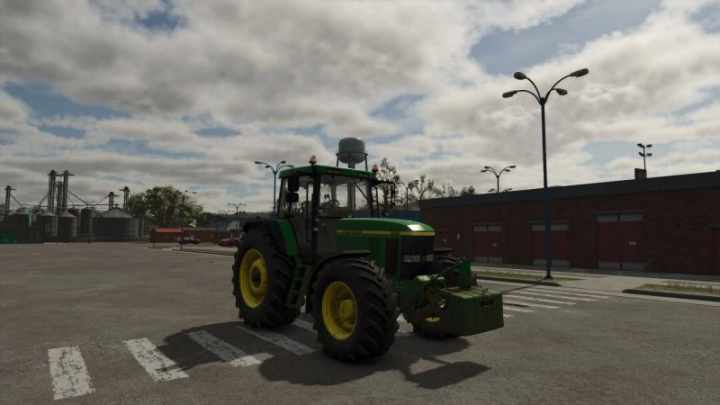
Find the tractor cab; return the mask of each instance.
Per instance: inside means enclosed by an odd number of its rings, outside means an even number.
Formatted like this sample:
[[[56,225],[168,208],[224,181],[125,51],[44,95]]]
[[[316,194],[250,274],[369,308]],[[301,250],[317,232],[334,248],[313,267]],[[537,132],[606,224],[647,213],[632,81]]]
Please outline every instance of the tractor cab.
[[[370,218],[380,215],[373,200],[373,195],[377,200],[378,184],[374,172],[312,164],[309,166],[286,169],[279,174],[281,181],[277,217],[289,220],[297,239],[301,254],[314,262],[319,258],[337,250],[336,234],[339,222],[347,218]],[[315,245],[315,255],[313,255],[313,245]]]

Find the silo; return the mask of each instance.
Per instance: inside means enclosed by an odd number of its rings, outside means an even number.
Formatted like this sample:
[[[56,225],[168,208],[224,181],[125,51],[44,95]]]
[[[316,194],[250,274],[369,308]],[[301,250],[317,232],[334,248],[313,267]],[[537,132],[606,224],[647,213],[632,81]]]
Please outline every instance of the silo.
[[[56,215],[49,211],[45,211],[37,216],[37,221],[40,228],[46,238],[56,238],[57,236],[58,219]]]
[[[19,244],[20,243],[26,243],[30,241],[30,230],[28,225],[29,215],[29,211],[25,208],[19,208],[9,216],[8,223],[9,227],[14,233]]]
[[[138,228],[138,218],[129,218],[126,222],[125,227],[125,231],[123,236],[124,240],[132,241],[137,240]]]
[[[131,215],[119,208],[113,208],[96,216],[93,220],[93,228],[96,236],[103,237],[116,241],[127,240],[127,233],[134,227],[129,223],[133,219]],[[131,240],[135,240],[134,236]]]
[[[58,217],[58,240],[64,242],[69,242],[73,240],[77,237],[77,218],[67,210],[61,213]]]
[[[93,220],[97,213],[94,207],[87,207],[82,209],[80,215],[80,234],[93,234]]]
[[[79,209],[75,208],[71,208],[67,210],[67,211],[74,216],[75,216],[76,220],[76,229],[75,233],[76,235],[80,233],[80,227],[81,223],[80,218],[81,214]]]

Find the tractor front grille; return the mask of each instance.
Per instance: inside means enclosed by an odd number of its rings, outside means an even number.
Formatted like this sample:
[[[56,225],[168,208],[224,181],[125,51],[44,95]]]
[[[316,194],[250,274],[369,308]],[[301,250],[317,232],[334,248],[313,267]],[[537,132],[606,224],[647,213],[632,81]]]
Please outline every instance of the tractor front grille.
[[[434,237],[419,237],[404,237],[402,240],[402,261],[400,275],[401,279],[412,279],[419,275],[430,274],[432,270],[433,256],[433,247]]]

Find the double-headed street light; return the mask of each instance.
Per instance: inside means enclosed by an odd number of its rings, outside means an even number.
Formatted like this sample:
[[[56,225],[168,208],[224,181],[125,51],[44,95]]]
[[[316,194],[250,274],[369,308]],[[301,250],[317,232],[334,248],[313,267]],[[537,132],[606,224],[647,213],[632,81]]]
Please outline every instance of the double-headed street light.
[[[238,225],[238,230],[239,228],[239,211],[240,207],[245,206],[247,205],[244,203],[227,203],[227,205],[235,207],[236,211],[236,213],[235,217]],[[239,235],[239,230],[238,232],[238,237]]]
[[[278,162],[275,167],[267,163],[260,161],[253,162],[258,165],[264,165],[266,169],[270,169],[273,173],[274,182],[273,183],[273,216],[276,217],[277,215],[277,198],[276,193],[277,191],[276,186],[277,174],[280,169],[285,167],[292,168],[295,166],[287,164],[285,160]]]
[[[643,145],[642,143],[638,143],[637,146],[642,148],[644,152],[638,152],[640,156],[644,157],[643,158],[643,163],[644,169],[646,172],[646,157],[651,157],[653,153],[646,153],[646,148],[651,148],[653,144]]]
[[[495,192],[499,193],[500,191],[499,180],[501,175],[505,172],[509,172],[516,167],[515,165],[511,165],[511,166],[506,167],[499,172],[498,172],[493,168],[488,166],[484,166],[484,169],[480,171],[482,173],[486,172],[490,172],[496,176],[497,182],[497,188],[495,189],[490,189],[493,190],[498,190]]]
[[[543,168],[544,180],[544,212],[545,228],[544,237],[546,270],[546,279],[552,279],[551,272],[549,209],[547,178],[546,138],[545,111],[545,106],[552,91],[556,91],[561,96],[567,95],[567,90],[560,88],[556,88],[557,84],[569,77],[582,77],[589,73],[589,69],[585,68],[571,73],[563,77],[554,84],[543,98],[537,87],[533,81],[522,72],[515,72],[514,77],[518,80],[529,80],[537,93],[526,90],[515,90],[503,93],[503,98],[509,98],[520,92],[530,93],[541,106],[542,128]]]
[[[409,190],[418,185],[419,184],[419,180],[414,180],[410,182],[409,181],[409,185],[407,185],[401,181],[398,182],[404,186],[405,186],[406,190],[406,196],[405,211],[409,210],[408,206],[409,198]]]

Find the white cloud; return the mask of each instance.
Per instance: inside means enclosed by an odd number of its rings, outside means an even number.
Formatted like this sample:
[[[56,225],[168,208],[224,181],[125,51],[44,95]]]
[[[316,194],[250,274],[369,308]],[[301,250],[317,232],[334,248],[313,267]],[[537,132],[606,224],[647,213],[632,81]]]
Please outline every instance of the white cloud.
[[[502,183],[514,189],[539,187],[542,183],[539,106],[524,93],[506,101],[500,94],[528,83],[487,74],[476,61],[469,59],[470,48],[484,35],[549,23],[583,2],[578,0],[534,1],[272,1],[227,1],[93,0],[88,2],[0,0],[0,80],[43,82],[76,102],[105,106],[129,113],[130,118],[37,117],[21,102],[0,91],[0,140],[7,144],[0,151],[0,177],[42,193],[48,170],[72,169],[79,192],[99,196],[124,185],[110,178],[122,178],[139,190],[163,183],[206,190],[197,197],[210,209],[224,209],[228,200],[244,199],[255,207],[267,207],[272,195],[270,173],[251,163],[256,160],[302,164],[314,153],[320,162],[335,162],[334,147],[325,147],[345,135],[365,137],[372,160],[387,156],[405,179],[423,174],[459,186],[494,187],[494,179],[478,173],[481,166],[519,165]],[[574,184],[629,177],[637,163],[618,159],[605,166],[595,165],[583,146],[602,139],[691,145],[688,154],[677,152],[656,159],[657,175],[714,168],[720,124],[720,102],[709,102],[705,89],[720,87],[720,36],[690,21],[689,16],[710,1],[668,1],[639,27],[606,35],[586,44],[575,43],[560,56],[524,72],[545,88],[563,73],[583,67],[591,68],[588,76],[563,82],[570,94],[563,98],[553,95],[547,107],[548,151],[551,184]],[[406,110],[407,119],[386,120],[370,116],[370,112],[397,96],[406,94],[425,95],[422,101]],[[150,31],[136,25],[133,18],[146,18],[150,12],[170,12],[183,22],[171,32]],[[146,143],[160,156],[130,155],[106,147],[109,140]],[[37,129],[41,124],[84,130],[85,138],[68,140]],[[196,131],[217,126],[235,129],[242,134],[223,138],[201,138]],[[326,136],[299,135],[294,127],[323,126]],[[422,124],[423,130],[400,136],[396,135],[409,124]],[[176,158],[173,154],[190,152],[201,158]]]

